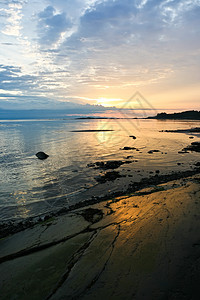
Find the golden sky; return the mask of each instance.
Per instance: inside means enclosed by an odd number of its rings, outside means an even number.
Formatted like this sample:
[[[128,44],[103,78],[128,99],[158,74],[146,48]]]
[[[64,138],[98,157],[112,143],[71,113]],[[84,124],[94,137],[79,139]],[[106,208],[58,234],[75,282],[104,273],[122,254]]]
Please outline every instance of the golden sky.
[[[76,0],[72,1],[64,0],[52,0],[18,1],[10,0],[0,2],[0,36],[1,40],[0,55],[1,60],[0,71],[0,107],[51,108],[60,107],[66,103],[76,103],[100,104],[107,107],[112,106],[123,107],[137,91],[156,109],[172,109],[176,110],[199,109],[200,83],[200,0],[191,1],[187,0],[170,1],[164,0]],[[139,105],[132,100],[130,107]]]

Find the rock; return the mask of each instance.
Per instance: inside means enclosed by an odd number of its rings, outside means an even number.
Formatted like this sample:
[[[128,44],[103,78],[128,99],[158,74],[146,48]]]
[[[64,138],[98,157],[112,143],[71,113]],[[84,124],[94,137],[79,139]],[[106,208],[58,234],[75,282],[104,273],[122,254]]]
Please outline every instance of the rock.
[[[86,167],[95,167],[95,163],[90,163],[86,165],[88,166]]]
[[[186,129],[170,130],[161,130],[160,132],[176,133],[189,133],[187,132],[192,133],[198,133],[200,132],[200,128],[198,127],[194,128]]]
[[[139,208],[139,206],[137,205],[133,205],[133,208]]]
[[[155,173],[158,174],[160,173],[160,170],[156,170]]]
[[[114,171],[110,171],[108,172],[107,172],[103,175],[95,177],[95,180],[100,183],[104,183],[108,181],[113,181],[118,178],[122,177],[123,176],[118,173],[120,172]]]
[[[147,152],[150,154],[157,153],[161,151],[159,150],[151,150]]]
[[[200,152],[200,142],[192,142],[191,145],[188,146],[181,151],[187,151],[187,150],[196,152]]]
[[[128,136],[131,137],[134,139],[135,139],[137,138],[133,135]]]
[[[195,137],[191,136],[190,135],[189,139],[193,139]]]
[[[200,166],[200,162],[198,162],[194,164],[196,165],[194,166],[198,166],[199,167]]]
[[[87,221],[93,224],[99,221],[103,218],[103,214],[102,210],[98,209],[88,208],[80,212],[80,215]]]
[[[96,166],[101,167],[99,168],[104,168],[104,164],[105,165],[103,161],[101,162],[96,162]]]
[[[102,162],[97,162],[93,164],[92,163],[87,165],[87,167],[95,167],[95,169],[104,169],[102,170],[114,169],[118,168],[122,165],[125,164],[129,164],[133,162],[136,162],[136,160],[128,161],[124,161],[118,160],[120,161],[116,161],[112,160],[114,161],[105,161],[107,162],[100,161]]]
[[[182,151],[178,151],[179,154],[182,154],[189,153],[189,152],[183,149]]]
[[[121,150],[136,150],[136,148],[134,147],[123,147],[125,148],[121,148]]]
[[[37,153],[36,154],[37,158],[43,160],[48,158],[50,156],[43,152],[39,152]]]

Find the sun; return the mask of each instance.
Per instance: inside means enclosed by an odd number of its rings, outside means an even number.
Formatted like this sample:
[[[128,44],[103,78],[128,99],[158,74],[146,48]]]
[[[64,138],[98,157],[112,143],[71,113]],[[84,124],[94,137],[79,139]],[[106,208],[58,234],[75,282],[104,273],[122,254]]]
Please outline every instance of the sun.
[[[103,97],[101,97],[97,99],[97,104],[100,105],[104,106],[105,107],[111,107],[119,105],[120,101],[122,101],[122,99],[109,98]]]
[[[110,102],[108,98],[103,97],[99,97],[101,98],[97,99],[97,104],[100,105],[106,106],[110,106],[110,103],[108,102]]]

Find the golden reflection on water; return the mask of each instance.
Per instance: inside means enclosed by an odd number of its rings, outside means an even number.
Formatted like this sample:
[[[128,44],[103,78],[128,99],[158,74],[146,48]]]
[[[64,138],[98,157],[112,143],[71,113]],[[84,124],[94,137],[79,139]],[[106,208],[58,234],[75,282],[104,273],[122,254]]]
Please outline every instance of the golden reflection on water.
[[[18,205],[17,207],[18,211],[17,214],[18,214],[23,218],[27,218],[29,215],[30,209],[28,209],[26,205],[27,205],[27,198],[26,200],[27,192],[25,191],[15,191],[13,194],[14,198],[15,197],[17,205]]]
[[[26,125],[22,124],[18,127],[9,128],[1,131],[0,151],[1,165],[0,174],[2,178],[1,189],[2,194],[1,198],[2,203],[17,204],[18,207],[16,213],[24,218],[31,214],[34,209],[28,210],[26,205],[34,202],[47,200],[56,197],[64,195],[71,200],[70,195],[86,186],[97,185],[94,178],[100,173],[98,169],[87,168],[87,164],[94,163],[101,160],[124,160],[130,158],[130,160],[139,160],[135,163],[125,164],[117,170],[123,174],[127,175],[126,179],[121,178],[104,186],[102,185],[91,192],[106,192],[109,190],[116,189],[129,180],[137,181],[144,177],[149,176],[150,172],[155,174],[155,170],[159,169],[161,174],[182,169],[183,170],[190,168],[191,159],[194,163],[199,158],[198,153],[189,153],[183,156],[177,153],[191,142],[188,135],[180,133],[170,133],[160,132],[161,130],[180,129],[196,127],[200,126],[200,122],[183,122],[148,120],[124,119],[110,119],[88,120],[86,120],[49,122],[37,123]],[[49,156],[48,160],[42,161],[38,160],[34,155],[39,151],[45,151]],[[134,150],[126,151],[121,150],[125,146],[138,148],[139,151]],[[148,154],[148,150],[159,149],[159,153]],[[197,141],[199,137],[195,136],[193,141]],[[79,132],[70,132],[73,130],[79,130]],[[177,162],[183,163],[177,167]],[[136,136],[135,140],[129,136]],[[90,132],[84,132],[84,130],[91,130]],[[112,131],[102,131],[104,130],[114,130]],[[77,197],[81,197],[79,193]],[[98,132],[91,131],[98,130]]]

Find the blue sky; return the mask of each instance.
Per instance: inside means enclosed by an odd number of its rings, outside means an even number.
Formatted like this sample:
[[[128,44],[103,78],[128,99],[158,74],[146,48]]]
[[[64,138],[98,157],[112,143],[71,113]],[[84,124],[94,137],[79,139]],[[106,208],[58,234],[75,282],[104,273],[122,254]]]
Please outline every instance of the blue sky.
[[[97,104],[108,106],[121,106],[138,90],[156,109],[200,109],[200,89],[200,0],[175,0],[80,0],[0,0],[0,107],[49,108],[56,108],[66,102]]]

